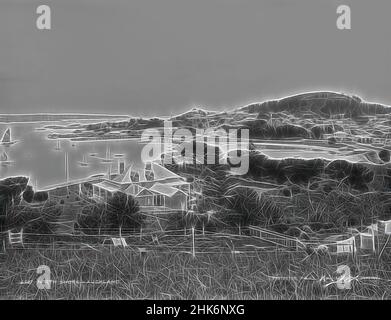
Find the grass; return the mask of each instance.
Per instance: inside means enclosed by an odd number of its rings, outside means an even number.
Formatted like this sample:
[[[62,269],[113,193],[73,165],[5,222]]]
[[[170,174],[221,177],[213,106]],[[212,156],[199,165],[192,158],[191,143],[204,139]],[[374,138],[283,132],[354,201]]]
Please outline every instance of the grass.
[[[6,299],[240,299],[382,299],[391,297],[391,289],[388,280],[391,267],[386,261],[390,258],[383,256],[380,261],[375,257],[366,257],[355,260],[350,257],[322,256],[314,254],[308,256],[305,252],[259,251],[251,255],[233,255],[222,252],[214,254],[198,254],[195,259],[190,254],[149,252],[146,256],[141,256],[125,249],[116,249],[111,252],[107,249],[82,251],[58,251],[51,249],[35,250],[12,250],[4,257],[0,268],[1,280],[1,298]],[[51,279],[56,281],[50,290],[38,290],[36,284],[37,275],[36,268],[40,265],[48,265],[51,270]],[[351,289],[341,290],[332,282],[338,279],[337,268],[341,265],[350,266],[352,278]],[[64,281],[101,282],[94,284],[65,284]],[[23,282],[32,281],[32,284],[18,284]],[[375,277],[379,279],[367,279],[363,277]]]

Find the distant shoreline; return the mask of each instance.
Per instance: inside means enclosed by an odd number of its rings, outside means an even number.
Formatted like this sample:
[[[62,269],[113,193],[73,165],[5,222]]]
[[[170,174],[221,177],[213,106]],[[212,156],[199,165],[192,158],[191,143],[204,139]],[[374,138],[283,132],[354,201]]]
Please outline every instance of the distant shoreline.
[[[98,114],[86,114],[64,113],[65,114],[57,113],[53,114],[47,113],[39,113],[35,114],[0,114],[0,123],[23,123],[46,122],[60,121],[79,120],[93,120],[116,119],[127,119],[131,116],[125,115],[120,115]]]

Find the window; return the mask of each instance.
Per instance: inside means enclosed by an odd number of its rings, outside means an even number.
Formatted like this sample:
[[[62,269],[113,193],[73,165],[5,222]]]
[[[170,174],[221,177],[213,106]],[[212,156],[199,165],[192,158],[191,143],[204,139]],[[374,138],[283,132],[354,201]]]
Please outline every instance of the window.
[[[164,199],[162,195],[154,195],[153,199],[155,207],[156,206],[163,206],[164,204]]]
[[[372,235],[361,234],[360,236],[361,244],[361,249],[366,249],[373,250],[374,246],[374,240]]]

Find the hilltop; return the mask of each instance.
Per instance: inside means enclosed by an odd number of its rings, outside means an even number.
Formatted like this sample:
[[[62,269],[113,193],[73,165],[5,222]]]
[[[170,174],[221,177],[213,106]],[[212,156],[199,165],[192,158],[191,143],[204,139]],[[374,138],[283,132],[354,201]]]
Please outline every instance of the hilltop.
[[[49,138],[67,138],[77,141],[83,140],[118,139],[138,138],[144,129],[151,128],[162,128],[166,119],[172,121],[173,127],[190,129],[201,128],[249,129],[250,138],[269,139],[292,138],[318,138],[325,133],[329,134],[343,130],[342,126],[329,122],[334,119],[340,119],[357,124],[366,123],[374,117],[386,116],[391,113],[391,107],[380,104],[365,102],[360,97],[325,91],[326,92],[313,92],[300,94],[283,98],[279,100],[272,100],[239,107],[232,110],[218,111],[209,111],[205,108],[198,107],[174,116],[165,118],[153,117],[154,118],[129,117],[125,120],[117,121],[107,120],[90,124],[80,124],[72,127],[67,125],[50,127],[58,131],[50,135]],[[73,132],[64,134],[60,129],[73,129]]]
[[[350,96],[345,94],[325,91],[321,92],[311,92],[290,96],[277,100],[272,100],[260,103],[253,103],[238,109],[241,111],[252,113],[256,113],[260,115],[272,112],[286,112],[295,115],[302,115],[309,112],[312,116],[329,117],[337,116],[337,115],[351,118],[368,115],[387,114],[391,112],[391,107],[380,104],[366,102],[356,95]]]

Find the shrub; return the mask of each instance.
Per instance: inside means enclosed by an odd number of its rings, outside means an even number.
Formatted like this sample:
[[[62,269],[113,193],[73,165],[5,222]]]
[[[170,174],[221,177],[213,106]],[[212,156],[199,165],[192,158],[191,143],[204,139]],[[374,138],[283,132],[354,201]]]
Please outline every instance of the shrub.
[[[28,185],[23,193],[23,198],[27,203],[31,203],[33,201],[34,195],[34,191],[32,187],[33,186]]]
[[[27,186],[28,180],[26,177],[11,177],[0,181],[0,229],[1,231],[3,228],[5,223],[5,219],[4,217],[11,208],[13,204],[18,204],[20,201],[20,196]]]
[[[140,213],[139,204],[134,198],[123,193],[115,193],[112,197],[108,199],[104,213],[102,221],[105,227],[113,229],[117,228],[132,229],[139,229],[142,225],[145,216]]]
[[[82,229],[87,234],[97,234],[99,229],[104,227],[102,220],[105,210],[105,205],[102,203],[96,204],[91,206],[87,206],[83,208],[81,213],[77,217],[77,222],[75,228],[78,229]]]
[[[389,162],[390,160],[390,151],[385,149],[382,150],[378,152],[380,153],[378,154],[380,159],[384,162]]]
[[[283,215],[283,211],[266,195],[259,195],[254,189],[244,188],[238,188],[231,192],[226,198],[226,213],[222,210],[217,213],[217,218],[227,225],[232,226],[247,226],[252,224],[265,226],[271,224],[277,224]]]
[[[200,230],[203,228],[207,231],[215,231],[218,225],[218,221],[216,218],[215,214],[201,213],[189,211],[187,212],[183,211],[181,212],[177,212],[169,213],[166,217],[167,222],[166,227],[167,230],[176,230],[193,227]]]
[[[48,193],[44,191],[39,191],[41,192],[35,192],[33,197],[33,201],[36,202],[43,202],[48,200]]]
[[[7,230],[8,229],[19,229],[23,228],[26,233],[48,234],[52,234],[54,231],[56,226],[55,223],[60,215],[61,213],[61,208],[55,203],[51,203],[47,202],[44,206],[38,207],[32,207],[28,205],[16,205],[11,207],[5,220]]]

